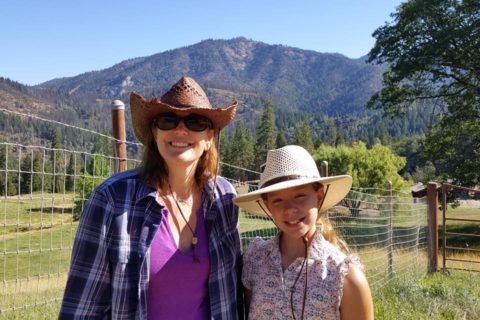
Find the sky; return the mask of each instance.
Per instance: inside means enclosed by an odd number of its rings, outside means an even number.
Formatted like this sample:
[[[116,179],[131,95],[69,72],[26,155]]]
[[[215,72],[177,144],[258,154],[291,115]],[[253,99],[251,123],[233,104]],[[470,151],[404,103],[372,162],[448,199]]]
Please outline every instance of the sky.
[[[351,58],[358,58],[367,54],[374,44],[373,31],[392,19],[391,15],[404,0],[219,0],[135,0],[84,0],[80,1],[60,0],[3,0],[0,11],[0,77],[6,77],[24,84],[33,85],[56,78],[74,76],[85,72],[104,69],[131,58],[142,57],[194,44],[207,39],[231,39],[239,36],[269,44],[278,44],[325,53],[340,53]]]

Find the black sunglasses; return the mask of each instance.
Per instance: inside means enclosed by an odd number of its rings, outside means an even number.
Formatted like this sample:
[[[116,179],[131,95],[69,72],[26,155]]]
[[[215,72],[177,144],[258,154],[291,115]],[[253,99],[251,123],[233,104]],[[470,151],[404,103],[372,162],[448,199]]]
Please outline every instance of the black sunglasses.
[[[181,121],[185,124],[186,128],[192,131],[197,132],[201,132],[213,127],[213,123],[207,118],[203,116],[195,114],[191,114],[184,117],[181,117],[176,114],[170,113],[165,114],[161,114],[154,120],[154,124],[158,129],[166,131],[175,129]]]

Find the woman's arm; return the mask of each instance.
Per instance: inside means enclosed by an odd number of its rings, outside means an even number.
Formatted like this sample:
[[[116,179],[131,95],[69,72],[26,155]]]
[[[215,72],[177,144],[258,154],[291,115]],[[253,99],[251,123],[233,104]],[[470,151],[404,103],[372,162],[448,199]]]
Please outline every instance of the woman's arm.
[[[106,227],[105,219],[106,220],[111,207],[105,196],[96,190],[85,206],[81,216],[73,247],[69,273],[59,316],[59,319],[97,319],[104,318],[106,314],[111,308],[111,283],[110,272],[107,254]]]
[[[343,294],[340,306],[341,320],[373,320],[374,318],[373,304],[369,285],[364,273],[359,268],[352,264],[349,265],[349,273],[345,276],[344,283]]]

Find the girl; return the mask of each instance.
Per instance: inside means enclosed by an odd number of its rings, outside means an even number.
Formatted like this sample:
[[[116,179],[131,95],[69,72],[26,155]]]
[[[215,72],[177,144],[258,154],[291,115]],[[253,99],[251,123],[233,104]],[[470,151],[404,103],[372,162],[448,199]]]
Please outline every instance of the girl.
[[[299,146],[291,145],[268,152],[265,166],[260,179],[260,189],[237,197],[234,201],[242,210],[258,215],[269,216],[281,231],[277,236],[268,240],[254,239],[244,254],[244,266],[242,280],[244,285],[247,310],[250,319],[343,319],[368,320],[373,318],[373,306],[369,286],[358,258],[344,254],[339,248],[339,240],[335,237],[330,224],[321,218],[321,214],[344,198],[351,188],[352,180],[348,174],[321,178],[314,160],[306,150]]]

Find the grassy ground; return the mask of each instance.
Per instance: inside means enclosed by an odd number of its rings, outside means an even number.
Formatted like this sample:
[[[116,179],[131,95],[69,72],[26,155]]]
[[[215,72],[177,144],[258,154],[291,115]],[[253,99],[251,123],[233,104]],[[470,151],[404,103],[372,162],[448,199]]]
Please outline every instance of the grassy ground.
[[[480,277],[469,272],[455,271],[448,275],[437,273],[431,276],[426,276],[420,279],[416,277],[404,277],[393,281],[379,290],[373,291],[375,314],[375,319],[380,320],[463,320],[475,320],[480,318]],[[59,308],[59,301],[49,300],[61,297],[62,289],[42,291],[40,299],[36,288],[33,293],[17,292],[15,299],[16,311],[11,310],[0,315],[0,319],[46,319],[56,319]],[[27,308],[21,308],[27,304]],[[48,294],[50,298],[43,295]]]
[[[73,194],[52,194],[44,193],[18,197],[1,198],[0,203],[0,243],[3,253],[0,257],[0,276],[2,280],[0,287],[0,319],[53,319],[58,318],[59,300],[63,292],[73,239],[77,224],[72,222],[72,214]]]
[[[440,273],[436,273],[421,279],[413,278],[400,278],[393,281],[387,286],[380,290],[374,292],[375,319],[381,319],[424,320],[453,320],[468,319],[472,320],[480,318],[480,277],[470,272],[455,271],[448,275]]]
[[[37,197],[0,199],[0,245],[4,253],[0,257],[0,276],[3,282],[0,286],[0,319],[53,319],[57,317],[67,271],[73,237],[77,226],[71,219],[72,195],[49,195],[45,194]],[[358,252],[366,266],[373,291],[376,319],[480,319],[480,277],[477,273],[452,270],[449,274],[438,273],[431,276],[425,276],[426,266],[426,255],[423,249],[419,251],[401,248],[394,251],[394,281],[388,282],[386,257],[388,249],[372,246],[365,246]],[[242,236],[245,245],[254,236],[273,236],[276,232],[276,228],[271,221],[242,215],[240,221]],[[465,223],[453,222],[448,226],[459,233],[466,232],[480,233],[480,227]],[[473,217],[478,214],[469,209],[450,210],[450,214],[459,217]],[[480,262],[480,255],[454,251],[455,256],[467,260],[476,260]],[[453,236],[448,239],[450,243],[461,245],[466,239]],[[480,236],[477,240],[468,240],[469,248],[480,248]],[[470,264],[460,262],[457,266],[468,268]]]

